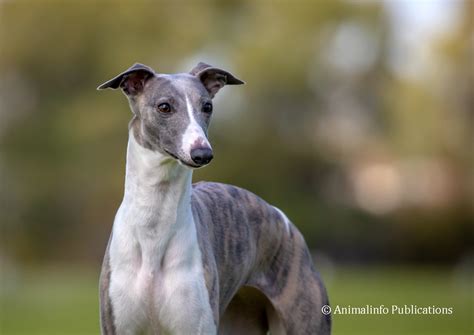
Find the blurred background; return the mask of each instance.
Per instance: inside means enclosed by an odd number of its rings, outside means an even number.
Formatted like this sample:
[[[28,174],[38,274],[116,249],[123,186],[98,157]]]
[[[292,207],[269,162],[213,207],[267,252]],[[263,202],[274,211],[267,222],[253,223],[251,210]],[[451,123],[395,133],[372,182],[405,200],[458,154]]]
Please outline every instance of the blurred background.
[[[194,179],[235,184],[248,189],[284,210],[304,235],[328,289],[332,306],[403,305],[454,307],[453,315],[395,316],[334,315],[334,334],[465,334],[473,332],[473,162],[472,157],[473,85],[473,1],[442,0],[332,1],[136,1],[4,1],[0,1],[0,334],[99,334],[97,278],[113,219],[122,198],[128,121],[132,117],[125,98],[119,91],[96,92],[95,87],[139,61],[162,73],[187,72],[200,60],[230,71],[248,84],[224,89],[217,95],[210,136],[216,155],[211,165],[194,173]]]

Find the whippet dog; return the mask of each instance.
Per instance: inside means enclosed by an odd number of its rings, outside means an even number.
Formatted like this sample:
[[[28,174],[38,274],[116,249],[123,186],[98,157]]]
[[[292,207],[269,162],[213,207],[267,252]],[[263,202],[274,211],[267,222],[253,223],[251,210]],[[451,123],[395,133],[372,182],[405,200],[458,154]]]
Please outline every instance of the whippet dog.
[[[103,263],[100,282],[101,334],[207,334],[330,334],[331,318],[321,313],[321,308],[329,303],[325,288],[313,265],[309,251],[301,234],[284,213],[248,191],[237,187],[218,183],[203,182],[192,184],[193,169],[205,166],[214,156],[207,134],[213,109],[212,98],[225,85],[238,85],[244,83],[228,72],[200,62],[190,73],[171,74],[158,74],[148,66],[137,64],[97,88],[121,89],[128,99],[133,115],[129,127],[124,198],[116,215]]]

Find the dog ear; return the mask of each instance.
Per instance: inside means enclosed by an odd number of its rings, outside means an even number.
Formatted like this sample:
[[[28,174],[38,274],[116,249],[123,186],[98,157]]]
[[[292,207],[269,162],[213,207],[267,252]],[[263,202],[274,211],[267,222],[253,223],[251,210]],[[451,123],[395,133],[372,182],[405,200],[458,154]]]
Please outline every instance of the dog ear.
[[[212,98],[213,98],[218,91],[225,85],[239,85],[245,83],[228,72],[223,70],[201,62],[189,72],[193,75],[200,79]]]
[[[140,93],[143,89],[147,80],[148,80],[156,74],[153,69],[145,65],[139,63],[135,63],[134,65],[114,78],[104,83],[97,87],[97,90],[101,90],[107,88],[116,89],[120,87],[127,96],[132,96]]]

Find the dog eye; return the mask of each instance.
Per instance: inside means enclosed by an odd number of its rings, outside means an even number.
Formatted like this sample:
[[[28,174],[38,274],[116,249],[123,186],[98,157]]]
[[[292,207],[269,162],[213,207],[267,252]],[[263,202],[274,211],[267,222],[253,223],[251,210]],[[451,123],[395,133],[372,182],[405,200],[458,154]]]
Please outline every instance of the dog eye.
[[[169,113],[171,110],[171,106],[167,103],[162,103],[157,107],[160,112],[165,113]]]
[[[213,105],[210,103],[208,102],[204,104],[202,108],[202,112],[205,113],[209,114],[211,113],[213,109]]]

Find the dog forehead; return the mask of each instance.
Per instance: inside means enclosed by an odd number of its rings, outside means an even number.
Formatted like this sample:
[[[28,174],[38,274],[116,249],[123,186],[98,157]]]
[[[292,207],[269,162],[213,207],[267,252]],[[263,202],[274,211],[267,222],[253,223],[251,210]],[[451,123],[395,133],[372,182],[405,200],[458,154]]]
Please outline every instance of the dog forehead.
[[[185,98],[186,96],[192,100],[195,98],[208,95],[207,91],[199,79],[190,74],[182,73],[178,74],[162,74],[158,75],[151,85],[150,90],[153,95],[173,97],[180,97]]]

